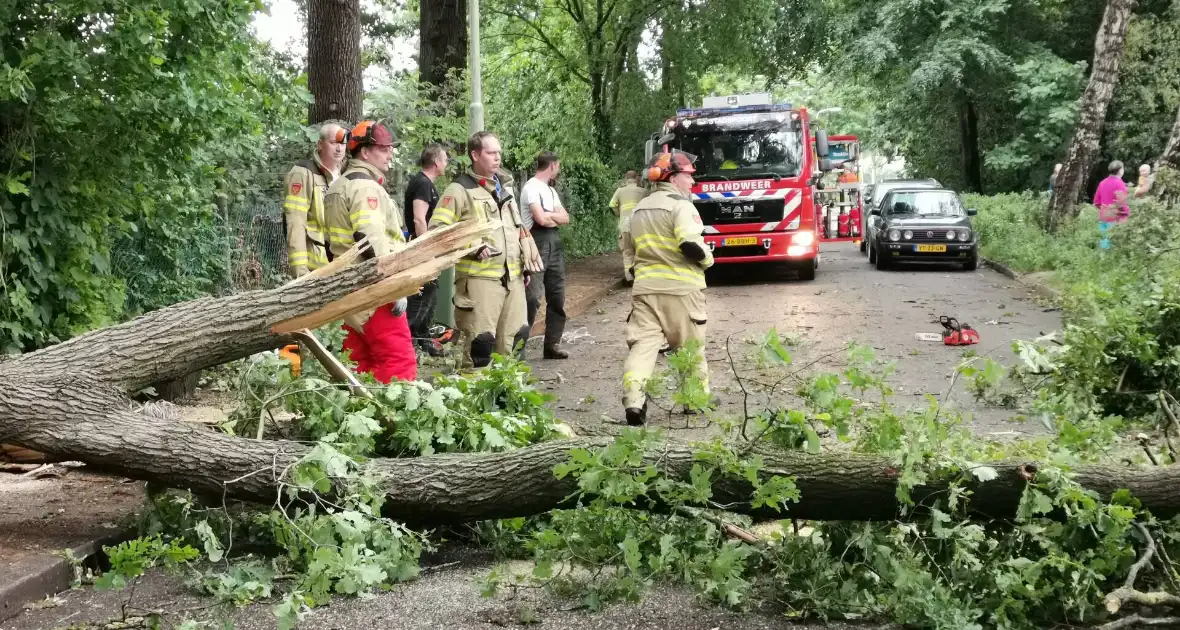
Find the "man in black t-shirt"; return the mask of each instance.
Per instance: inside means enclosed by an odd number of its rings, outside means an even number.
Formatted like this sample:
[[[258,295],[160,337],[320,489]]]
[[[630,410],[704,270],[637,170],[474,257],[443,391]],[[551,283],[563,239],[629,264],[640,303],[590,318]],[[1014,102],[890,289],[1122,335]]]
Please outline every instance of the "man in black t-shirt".
[[[424,149],[419,162],[422,171],[413,176],[407,184],[404,199],[405,224],[408,232],[407,241],[420,237],[425,233],[434,209],[439,199],[439,194],[434,183],[445,170],[449,159],[445,150],[440,144],[431,144]],[[411,333],[416,347],[434,356],[440,356],[442,352],[441,346],[430,337],[429,330],[436,304],[438,285],[437,279],[424,285],[421,293],[409,297],[407,311]]]

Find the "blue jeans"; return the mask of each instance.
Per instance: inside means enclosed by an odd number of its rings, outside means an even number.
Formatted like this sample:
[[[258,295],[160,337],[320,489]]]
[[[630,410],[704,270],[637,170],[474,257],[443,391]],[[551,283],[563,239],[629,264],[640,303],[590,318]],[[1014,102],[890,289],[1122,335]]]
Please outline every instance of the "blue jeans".
[[[1105,234],[1113,224],[1113,222],[1101,221],[1100,219],[1099,224],[1099,230],[1103,235],[1099,243],[1101,249],[1110,249],[1110,243],[1109,239]]]

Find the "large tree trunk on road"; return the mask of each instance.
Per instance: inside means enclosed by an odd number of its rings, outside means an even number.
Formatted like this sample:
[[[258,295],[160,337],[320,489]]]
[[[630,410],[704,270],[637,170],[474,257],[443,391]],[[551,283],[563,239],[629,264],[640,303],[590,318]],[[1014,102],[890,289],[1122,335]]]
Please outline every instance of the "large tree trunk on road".
[[[1079,121],[1065,162],[1056,182],[1056,192],[1051,202],[1049,217],[1050,229],[1055,230],[1065,218],[1077,215],[1077,205],[1097,152],[1107,109],[1118,80],[1127,30],[1136,0],[1109,0],[1097,35],[1091,75],[1082,99]]]
[[[309,0],[308,15],[308,45],[307,49],[308,87],[315,99],[309,108],[309,123],[313,124],[328,120],[342,120],[351,125],[359,121],[363,114],[363,89],[360,44],[361,33],[359,0]]]
[[[276,289],[192,301],[153,312],[130,322],[85,334],[67,342],[0,363],[0,443],[10,443],[67,459],[84,461],[93,468],[213,496],[270,504],[280,496],[284,471],[310,451],[300,442],[260,440],[232,436],[193,424],[162,419],[136,412],[127,395],[147,385],[280,346],[289,340],[282,332],[316,324],[404,296],[474,249],[466,245],[497,228],[499,224],[466,222],[418,238],[404,251],[342,269],[357,250],[338,258],[332,265]],[[557,479],[553,471],[576,448],[596,448],[610,443],[604,439],[560,440],[509,452],[370,460],[368,464],[388,495],[384,507],[388,516],[421,527],[536,514],[566,505],[577,484],[574,478]],[[843,453],[820,455],[795,453],[762,453],[767,473],[796,477],[802,497],[785,515],[814,520],[890,520],[900,516],[896,496],[898,472],[888,458]],[[1124,487],[1160,518],[1180,514],[1180,466],[1146,470],[1092,467],[1077,470],[1077,481],[1105,497]],[[982,517],[1011,517],[1034,465],[1009,463],[996,465],[997,478],[973,486],[969,508]],[[696,458],[689,446],[672,442],[650,451],[645,462],[676,478],[687,479]],[[778,511],[749,508],[750,486],[742,479],[715,478],[713,500],[761,518],[782,518]],[[945,483],[933,482],[911,492],[919,503],[946,493]]]
[[[230,436],[194,425],[147,418],[127,411],[106,412],[118,403],[118,397],[82,379],[66,376],[48,379],[20,377],[3,385],[13,396],[0,398],[0,435],[3,439],[83,461],[94,468],[204,494],[269,504],[277,499],[281,472],[309,451],[307,447],[296,442],[256,440]],[[553,467],[568,460],[572,449],[606,446],[608,438],[557,441],[503,453],[443,455],[404,459],[376,459],[369,463],[386,490],[385,515],[418,526],[434,526],[538,514],[567,505],[566,498],[577,490],[575,478],[556,479]],[[759,518],[792,517],[813,520],[891,520],[900,517],[895,495],[899,474],[887,458],[841,454],[813,455],[797,452],[763,455],[768,472],[796,476],[802,499],[785,513],[749,508],[750,488],[743,480],[715,479],[713,500]],[[1155,515],[1166,518],[1180,512],[1180,467],[1133,469],[1096,467],[1079,469],[1076,480],[1106,497],[1119,488],[1127,488]],[[1001,464],[997,479],[975,485],[969,506],[980,517],[1012,517],[1026,483],[1027,465]],[[651,452],[646,462],[686,481],[696,457],[687,445],[671,443]],[[918,503],[946,492],[945,484],[934,483],[913,490]],[[23,421],[13,421],[13,414],[28,414]]]

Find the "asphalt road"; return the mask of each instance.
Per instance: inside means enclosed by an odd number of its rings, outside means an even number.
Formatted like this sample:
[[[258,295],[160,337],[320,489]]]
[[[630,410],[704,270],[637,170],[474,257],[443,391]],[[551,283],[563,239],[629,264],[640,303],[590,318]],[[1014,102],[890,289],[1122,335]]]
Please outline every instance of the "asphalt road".
[[[1008,422],[1014,412],[978,404],[953,374],[967,350],[915,338],[915,333],[940,333],[939,315],[950,315],[972,325],[981,334],[981,343],[969,349],[1009,363],[1015,360],[1010,343],[1017,339],[1031,339],[1057,329],[1061,315],[1017,282],[986,268],[971,272],[947,265],[913,265],[888,271],[876,271],[852,243],[830,243],[823,246],[817,279],[806,283],[767,267],[718,266],[706,292],[709,306],[707,353],[714,390],[722,400],[722,413],[741,413],[743,397],[730,365],[730,355],[743,377],[770,378],[785,369],[761,370],[750,360],[755,346],[750,342],[773,328],[793,339],[791,371],[815,361],[811,370],[840,370],[846,363],[843,349],[850,340],[873,346],[879,359],[896,361],[894,402],[903,405],[926,405],[925,394],[933,394],[966,412],[972,429],[982,434],[1033,433],[1036,427]],[[621,367],[627,351],[623,330],[631,298],[627,289],[615,291],[567,325],[566,342],[572,358],[562,361],[534,359],[533,365],[545,388],[556,396],[559,415],[582,433],[614,432],[621,418]],[[691,438],[703,421],[683,418],[653,411],[652,425],[688,432],[680,437]]]

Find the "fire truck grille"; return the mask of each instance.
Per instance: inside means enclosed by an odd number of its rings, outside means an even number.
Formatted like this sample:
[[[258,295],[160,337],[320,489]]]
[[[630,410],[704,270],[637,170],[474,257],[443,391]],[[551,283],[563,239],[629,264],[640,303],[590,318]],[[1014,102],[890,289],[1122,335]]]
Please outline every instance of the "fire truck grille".
[[[715,259],[723,258],[738,257],[763,256],[767,255],[767,250],[760,245],[753,246],[742,246],[718,247],[713,253]]]
[[[917,229],[913,229],[913,241],[946,241],[947,229],[927,229],[919,228]]]
[[[719,225],[749,223],[766,223],[776,221],[781,221],[784,217],[784,200],[780,198],[763,200],[713,200],[696,202],[696,207],[704,225]]]

